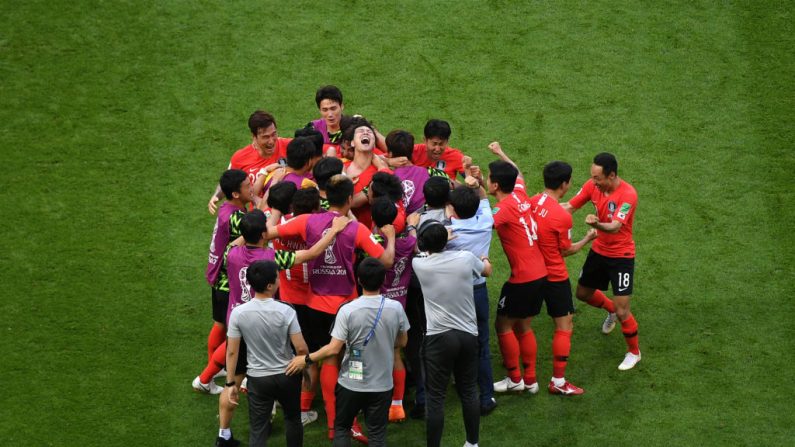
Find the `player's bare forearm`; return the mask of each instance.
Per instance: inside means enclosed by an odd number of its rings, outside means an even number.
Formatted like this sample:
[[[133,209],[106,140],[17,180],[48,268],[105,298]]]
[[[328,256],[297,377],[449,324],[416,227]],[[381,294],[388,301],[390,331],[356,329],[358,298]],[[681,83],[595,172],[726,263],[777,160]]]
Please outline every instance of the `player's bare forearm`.
[[[227,339],[226,356],[226,363],[227,377],[234,378],[236,373],[236,369],[238,354],[240,343],[240,338],[231,338],[231,337]]]
[[[589,223],[592,227],[600,231],[613,234],[619,232],[622,225],[622,223],[617,221],[609,222],[598,222],[593,223]]]
[[[561,250],[562,257],[566,257],[572,255],[578,252],[589,243],[596,237],[594,229],[590,229],[584,238],[577,242],[572,244],[569,248],[565,250]]]
[[[400,331],[397,336],[396,338],[395,347],[398,348],[404,348],[407,344],[408,339],[407,332],[405,331]]]
[[[302,333],[298,332],[300,333],[290,335],[291,341],[295,350],[297,355],[301,356],[305,356],[308,352],[308,348]]]

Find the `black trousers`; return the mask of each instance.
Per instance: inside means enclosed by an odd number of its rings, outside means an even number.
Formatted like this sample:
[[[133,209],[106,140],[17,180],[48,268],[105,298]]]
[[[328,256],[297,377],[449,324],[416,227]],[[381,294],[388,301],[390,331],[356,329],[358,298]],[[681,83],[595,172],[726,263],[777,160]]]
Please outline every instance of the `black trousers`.
[[[283,409],[285,425],[286,445],[299,447],[303,445],[303,427],[301,419],[300,396],[302,375],[287,376],[283,373],[264,377],[248,377],[248,392],[250,432],[249,445],[253,447],[266,446],[271,424],[271,416],[274,400],[278,400]]]
[[[423,296],[419,283],[415,286],[412,282],[408,290],[406,312],[410,327],[408,334],[408,341],[404,350],[406,357],[407,366],[413,376],[416,388],[415,397],[415,403],[419,405],[426,405],[424,381],[425,382],[423,367],[420,355],[420,352],[425,331],[426,321]]]
[[[423,355],[426,377],[426,436],[427,446],[432,447],[440,446],[444,425],[444,402],[451,373],[455,379],[455,386],[461,402],[467,442],[477,444],[479,437],[480,407],[478,392],[478,360],[479,350],[477,336],[463,331],[450,330],[439,334],[425,336],[423,348]]]
[[[338,384],[335,389],[336,403],[336,415],[334,425],[334,434],[333,447],[347,447],[351,445],[351,435],[350,431],[355,417],[360,411],[364,411],[368,432],[369,445],[375,447],[386,446],[386,433],[388,422],[388,416],[392,395],[392,390],[380,392],[359,392],[350,390]]]

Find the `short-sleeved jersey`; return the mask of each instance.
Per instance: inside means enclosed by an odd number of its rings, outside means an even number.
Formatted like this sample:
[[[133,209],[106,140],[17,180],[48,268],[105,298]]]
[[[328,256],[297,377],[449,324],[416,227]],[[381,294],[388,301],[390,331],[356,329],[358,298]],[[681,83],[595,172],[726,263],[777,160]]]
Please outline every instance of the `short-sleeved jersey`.
[[[226,275],[226,269],[223,260],[224,254],[229,243],[240,236],[240,224],[244,210],[229,202],[224,202],[218,209],[217,217],[212,236],[209,250],[208,263],[205,276],[208,283],[216,289],[224,291],[228,291],[228,279]]]
[[[463,153],[459,150],[451,147],[447,147],[438,161],[434,162],[428,157],[426,144],[423,143],[414,145],[412,159],[412,163],[418,166],[429,167],[435,168],[443,171],[447,174],[449,178],[455,180],[458,175],[462,175],[464,171],[463,160]]]
[[[396,338],[400,332],[407,332],[410,326],[406,315],[400,304],[392,300],[384,299],[380,317],[373,329],[373,325],[382,302],[382,296],[363,296],[340,307],[336,316],[331,336],[346,343],[345,355],[341,365],[338,383],[349,390],[363,392],[381,392],[391,390],[393,386],[392,372],[394,359],[394,349]],[[361,380],[350,377],[350,364],[354,348],[359,353],[358,359],[362,364],[362,373]],[[370,332],[372,327],[373,333],[365,347],[364,342]]]
[[[230,163],[230,169],[239,169],[244,171],[248,176],[251,184],[254,184],[259,176],[265,175],[264,168],[269,165],[280,162],[280,160],[286,160],[286,153],[287,146],[292,139],[290,138],[278,138],[272,155],[264,159],[257,150],[251,144],[235,152],[231,158]]]
[[[359,193],[372,182],[372,177],[379,171],[375,166],[371,164],[358,176],[354,177],[350,177],[354,184],[354,195]],[[368,228],[372,227],[371,206],[367,203],[360,207],[351,210],[352,211],[357,220],[363,224]],[[343,173],[345,173],[352,161],[349,161],[344,163]]]
[[[531,204],[525,192],[525,187],[522,181],[517,180],[514,191],[497,203],[493,209],[495,228],[497,232],[511,269],[511,274],[507,282],[514,283],[524,283],[533,281],[546,276],[547,272],[543,256],[538,246],[537,225],[532,216]]]
[[[533,196],[530,200],[533,215],[537,224],[538,245],[544,258],[548,273],[548,279],[555,282],[567,280],[569,276],[561,250],[569,249],[571,245],[572,216],[562,208],[555,198],[544,193]]]
[[[293,357],[290,336],[301,332],[295,310],[290,306],[271,299],[254,299],[242,305],[235,308],[230,315],[227,335],[232,338],[244,338],[247,349],[247,375],[254,377],[261,377],[282,374]]]
[[[582,188],[569,202],[576,210],[589,201],[593,203],[596,209],[596,213],[600,222],[609,222],[618,221],[623,224],[617,233],[607,233],[598,230],[598,238],[593,242],[592,250],[601,255],[614,258],[635,258],[635,245],[632,235],[632,230],[638,198],[635,189],[627,182],[619,178],[619,185],[612,193],[606,195],[600,191],[590,179],[584,184]]]
[[[356,225],[356,231],[351,233],[354,240],[336,245],[336,238],[344,237],[348,232],[339,233],[327,250],[327,254],[332,252],[335,259],[338,254],[347,258],[334,260],[339,263],[344,263],[351,266],[355,263],[355,248],[363,249],[369,256],[378,258],[383,254],[384,249],[371,234],[367,227],[358,222],[351,222],[347,225]],[[316,310],[330,314],[336,314],[338,308],[345,301],[356,297],[356,285],[352,283],[352,293],[344,296],[336,295],[321,295],[312,291],[307,302],[307,306]],[[299,237],[307,241],[309,218],[317,214],[307,214],[298,216],[283,224],[276,227],[279,237]],[[344,245],[350,245],[354,248],[348,253],[340,253],[334,249]],[[352,277],[346,274],[351,272],[344,272],[344,275],[340,275],[339,280],[348,281]],[[310,268],[310,288],[312,281],[312,272]],[[323,229],[314,229],[311,231],[316,232]],[[338,214],[329,210],[329,213]],[[320,256],[326,257],[326,254]]]

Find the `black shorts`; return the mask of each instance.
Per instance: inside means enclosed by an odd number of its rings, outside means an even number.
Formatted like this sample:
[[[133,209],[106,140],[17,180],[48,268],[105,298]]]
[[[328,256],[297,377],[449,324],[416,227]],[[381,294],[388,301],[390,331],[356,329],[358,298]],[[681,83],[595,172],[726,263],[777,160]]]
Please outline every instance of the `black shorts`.
[[[225,324],[227,315],[229,295],[229,291],[222,291],[212,287],[212,309],[213,321],[223,324]]]
[[[550,317],[555,318],[566,316],[575,312],[572,296],[572,291],[570,283],[568,279],[561,281],[547,281],[544,287],[544,301],[546,302],[547,312]]]
[[[544,289],[546,282],[546,277],[524,283],[515,283],[505,282],[501,291],[497,309],[497,315],[523,319],[533,316],[538,315],[544,300]]]
[[[323,312],[307,307],[306,317],[307,321],[307,330],[303,332],[310,352],[314,352],[329,343],[331,339],[331,331],[333,327],[335,319],[335,315]]]
[[[310,326],[308,318],[308,306],[304,305],[295,304],[289,303],[294,309],[296,313],[296,317],[303,333],[306,335],[306,332]]]
[[[247,371],[247,347],[244,339],[241,337],[239,348],[236,367],[235,371],[235,375],[245,374]],[[230,381],[235,378],[229,378],[226,380]]]
[[[579,280],[579,285],[589,288],[603,290],[607,290],[608,284],[612,284],[613,295],[622,296],[627,296],[632,295],[634,282],[634,258],[613,258],[604,256],[590,250],[582,269]]]

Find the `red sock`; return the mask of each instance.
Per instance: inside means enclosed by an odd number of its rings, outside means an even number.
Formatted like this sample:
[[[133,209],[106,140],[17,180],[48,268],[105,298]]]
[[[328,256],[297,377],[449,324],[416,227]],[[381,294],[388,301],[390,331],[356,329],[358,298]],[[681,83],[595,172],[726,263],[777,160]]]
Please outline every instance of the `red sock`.
[[[524,368],[524,382],[528,385],[536,382],[536,365],[537,345],[535,336],[533,331],[531,329],[517,337],[519,342],[522,361]]]
[[[638,325],[633,315],[630,313],[629,317],[625,320],[621,322],[622,329],[628,349],[628,351],[636,355],[640,354],[639,353],[638,330]]]
[[[590,305],[598,308],[602,308],[606,310],[611,313],[615,313],[615,307],[613,302],[600,290],[595,290],[593,294],[591,299],[587,303]]]
[[[330,359],[329,361],[322,364],[320,371],[320,382],[323,399],[327,417],[327,423],[329,430],[333,430],[335,417],[335,389],[339,373],[339,367]]]
[[[563,378],[565,375],[565,371],[570,351],[572,331],[555,330],[553,338],[552,348],[553,358],[553,377],[558,378]]]
[[[226,335],[224,330],[222,326],[217,323],[214,323],[208,336],[207,342],[208,356],[208,361],[212,360],[212,356],[215,351],[226,339]]]
[[[315,396],[315,392],[311,391],[303,391],[302,389],[300,397],[301,412],[309,411]]]
[[[392,396],[392,400],[395,401],[395,400],[402,401],[404,396],[405,387],[406,371],[405,369],[393,369],[392,375],[393,379],[394,385]]]
[[[498,343],[503,359],[503,364],[507,371],[508,377],[514,382],[518,382],[521,377],[519,369],[519,356],[520,352],[519,343],[516,336],[513,331],[510,331],[502,334],[498,334]]]
[[[226,342],[223,342],[214,352],[206,367],[200,375],[200,381],[205,384],[209,383],[220,370],[224,368],[226,357]]]

